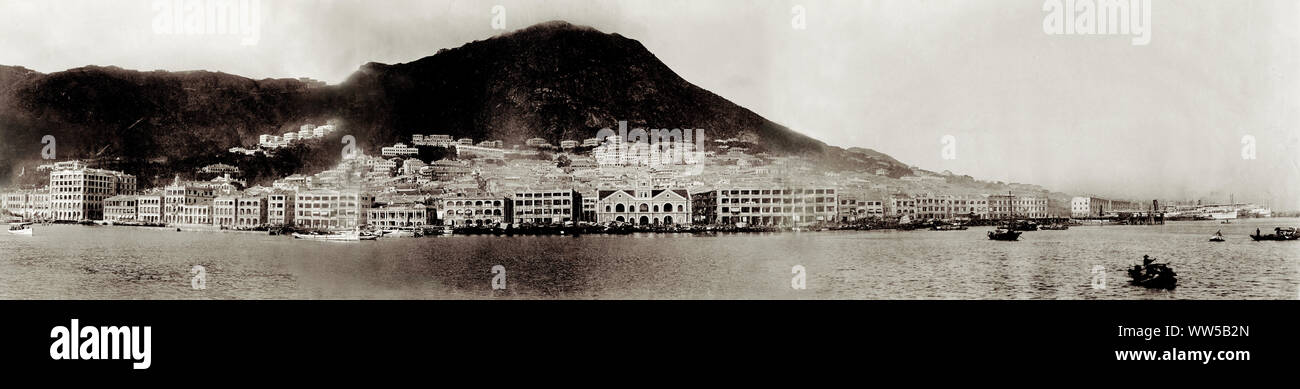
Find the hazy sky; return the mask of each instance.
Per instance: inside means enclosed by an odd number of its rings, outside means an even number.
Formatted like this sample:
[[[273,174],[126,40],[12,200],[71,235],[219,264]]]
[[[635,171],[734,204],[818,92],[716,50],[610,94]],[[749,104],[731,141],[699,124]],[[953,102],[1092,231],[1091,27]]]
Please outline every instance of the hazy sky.
[[[1056,190],[1144,199],[1191,199],[1269,202],[1276,209],[1300,209],[1300,1],[1151,1],[1150,44],[1134,46],[1131,35],[1050,35],[1044,32],[1044,0],[886,1],[253,1],[260,9],[257,36],[233,34],[172,34],[155,0],[92,1],[0,0],[0,63],[50,72],[91,64],[146,70],[210,69],[252,77],[311,77],[337,84],[365,62],[402,63],[503,32],[492,28],[494,5],[504,6],[507,31],[556,18],[637,39],[684,78],[781,124],[835,145],[873,148],[920,167],[990,179],[1040,184]],[[955,137],[955,160],[942,158],[944,135]],[[1243,135],[1256,139],[1255,159],[1243,159]],[[805,12],[805,29],[795,29],[798,5]]]

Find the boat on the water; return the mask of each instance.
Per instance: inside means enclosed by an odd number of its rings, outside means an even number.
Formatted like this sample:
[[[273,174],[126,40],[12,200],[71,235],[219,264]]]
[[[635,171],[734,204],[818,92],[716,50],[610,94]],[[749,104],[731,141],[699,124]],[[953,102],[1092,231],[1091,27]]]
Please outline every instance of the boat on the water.
[[[1131,279],[1130,284],[1137,286],[1141,286],[1150,289],[1163,289],[1172,290],[1176,288],[1177,282],[1177,275],[1169,264],[1165,263],[1155,263],[1155,258],[1150,258],[1144,255],[1142,265],[1135,265],[1127,271]]]
[[[931,230],[938,231],[968,230],[966,226],[959,224],[937,224],[933,226],[932,225]]]
[[[1296,233],[1296,229],[1293,227],[1276,227],[1273,234],[1264,235],[1257,229],[1255,234],[1249,236],[1255,241],[1284,241],[1295,240],[1300,237]]]
[[[14,223],[9,226],[8,232],[16,235],[32,235],[33,233],[32,223]]]
[[[421,236],[421,232],[419,230],[411,229],[391,229],[387,230],[383,230],[379,231],[384,238],[411,237],[417,237]]]
[[[1220,231],[1216,231],[1216,234],[1212,235],[1210,239],[1208,240],[1211,242],[1223,242],[1225,241],[1222,234],[1221,233],[1221,229]]]
[[[990,240],[1011,241],[1016,241],[1023,232],[1015,231],[1000,227],[996,230],[987,232],[988,237]]]
[[[1035,222],[1030,220],[1017,220],[1010,224],[1010,229],[1014,231],[1036,231],[1039,229],[1039,225]]]
[[[369,234],[364,234],[359,231],[345,231],[330,233],[319,234],[307,233],[292,233],[293,237],[297,239],[332,241],[351,241],[372,240],[377,239],[378,236]]]
[[[1054,223],[1052,224],[1039,226],[1039,230],[1069,230],[1069,225],[1065,223]]]

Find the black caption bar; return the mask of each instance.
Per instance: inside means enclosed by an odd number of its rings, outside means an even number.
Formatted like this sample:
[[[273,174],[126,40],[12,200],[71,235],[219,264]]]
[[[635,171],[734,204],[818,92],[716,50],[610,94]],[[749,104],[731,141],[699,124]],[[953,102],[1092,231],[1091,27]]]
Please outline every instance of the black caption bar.
[[[196,370],[286,375],[327,371],[332,374],[361,375],[377,369],[417,372],[433,367],[442,372],[597,369],[621,371],[696,369],[721,363],[739,363],[750,369],[782,368],[808,372],[843,369],[909,367],[977,368],[1013,372],[1029,367],[1049,372],[1093,368],[1108,372],[1164,370],[1220,371],[1261,370],[1294,364],[1297,341],[1293,301],[1174,301],[1170,302],[1094,301],[1041,302],[1032,301],[486,301],[2,301],[5,366],[19,373],[91,372],[144,377],[191,373]]]

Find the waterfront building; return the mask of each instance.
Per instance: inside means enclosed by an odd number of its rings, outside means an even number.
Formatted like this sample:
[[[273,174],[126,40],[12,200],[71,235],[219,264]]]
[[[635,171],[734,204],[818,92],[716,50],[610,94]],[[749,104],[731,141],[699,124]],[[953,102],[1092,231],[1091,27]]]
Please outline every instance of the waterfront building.
[[[6,193],[2,196],[3,202],[2,207],[12,215],[20,218],[24,220],[47,220],[53,218],[50,209],[50,202],[49,187],[33,190],[23,190]]]
[[[848,195],[841,193],[838,200],[839,205],[837,212],[840,222],[853,222],[863,220],[878,220],[885,217],[885,209],[882,201],[876,200],[865,200],[859,195]]]
[[[138,197],[131,195],[118,195],[104,199],[104,215],[103,220],[112,221],[132,221],[137,220],[137,205]]]
[[[149,195],[143,195],[137,196],[137,217],[139,221],[151,223],[163,223],[163,196],[154,194]]]
[[[598,192],[594,192],[592,193],[584,193],[582,196],[582,210],[578,221],[594,222],[598,219],[597,205],[598,201]]]
[[[597,222],[604,224],[615,222],[625,222],[640,225],[691,225],[691,197],[685,189],[652,189],[645,187],[640,189],[599,190],[596,204]]]
[[[513,198],[513,213],[512,220],[516,223],[525,223],[544,224],[568,222],[577,220],[581,210],[581,194],[571,189],[564,190],[537,190],[517,191]]]
[[[134,194],[136,190],[136,177],[122,172],[81,167],[71,168],[61,168],[57,163],[50,175],[50,205],[53,218],[57,220],[99,220],[103,218],[103,201],[112,196],[126,194]]]
[[[174,224],[203,225],[212,225],[213,200],[209,198],[203,199],[199,199],[192,203],[184,203],[179,205],[179,213]]]
[[[314,228],[331,229],[352,229],[366,224],[368,215],[367,210],[373,206],[374,196],[368,193],[351,190],[312,190],[297,193],[294,200],[295,208],[294,223],[299,226]]]
[[[525,141],[526,146],[533,147],[537,147],[548,144],[547,140],[543,138],[530,138]]]
[[[888,216],[895,218],[900,218],[907,215],[909,219],[916,217],[916,202],[911,196],[906,194],[897,193],[895,194],[891,194],[889,200],[889,209]]]
[[[479,196],[473,196],[446,198],[441,201],[441,211],[443,224],[454,227],[459,226],[503,224],[512,222],[511,218],[513,207],[510,199],[502,196],[483,195]]]
[[[273,225],[294,225],[295,193],[286,191],[275,191],[267,195],[267,223]]]
[[[237,203],[236,205],[237,197],[233,195],[225,195],[216,197],[212,201],[212,224],[217,226],[230,227],[234,226],[236,223]]]
[[[838,198],[836,189],[811,187],[799,188],[777,187],[733,187],[704,192],[691,195],[693,213],[695,222],[707,224],[727,224],[744,223],[752,225],[789,225],[818,222],[830,222],[836,220]]]
[[[165,223],[182,223],[183,206],[195,204],[206,201],[209,207],[216,196],[216,192],[209,182],[181,182],[177,176],[171,185],[164,188],[164,213],[163,217]]]
[[[599,145],[601,141],[599,138],[587,138],[582,141],[581,146],[584,147],[595,147]]]
[[[268,200],[266,196],[241,196],[236,198],[236,212],[235,225],[239,227],[255,227],[267,224],[268,214]]]
[[[411,227],[419,228],[434,225],[436,220],[436,209],[420,203],[395,203],[381,205],[368,209],[368,224],[380,228],[388,228]]]
[[[577,147],[579,143],[574,140],[564,140],[559,143],[560,148],[565,150],[569,150],[573,149]]]
[[[457,140],[456,145],[459,146],[473,146],[473,142],[472,138],[461,138]]]
[[[988,195],[988,212],[989,218],[996,219],[1023,218],[1044,218],[1048,216],[1047,211],[1048,204],[1046,199],[1033,196],[1018,196],[1010,194],[1002,195]]]

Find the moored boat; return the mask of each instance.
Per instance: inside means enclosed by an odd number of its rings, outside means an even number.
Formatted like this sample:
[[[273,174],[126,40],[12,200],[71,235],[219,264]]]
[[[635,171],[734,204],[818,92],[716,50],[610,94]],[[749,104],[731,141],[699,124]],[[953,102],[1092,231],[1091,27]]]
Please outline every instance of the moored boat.
[[[32,223],[16,223],[11,225],[7,232],[17,235],[32,235],[33,233]]]
[[[1011,241],[1016,241],[1023,232],[1015,231],[1003,228],[999,228],[995,230],[987,232],[988,237],[990,240]]]
[[[350,241],[373,240],[377,238],[377,236],[368,234],[364,234],[358,231],[341,231],[343,232],[338,232],[322,234],[302,233],[292,233],[293,237],[297,239],[332,241]]]

